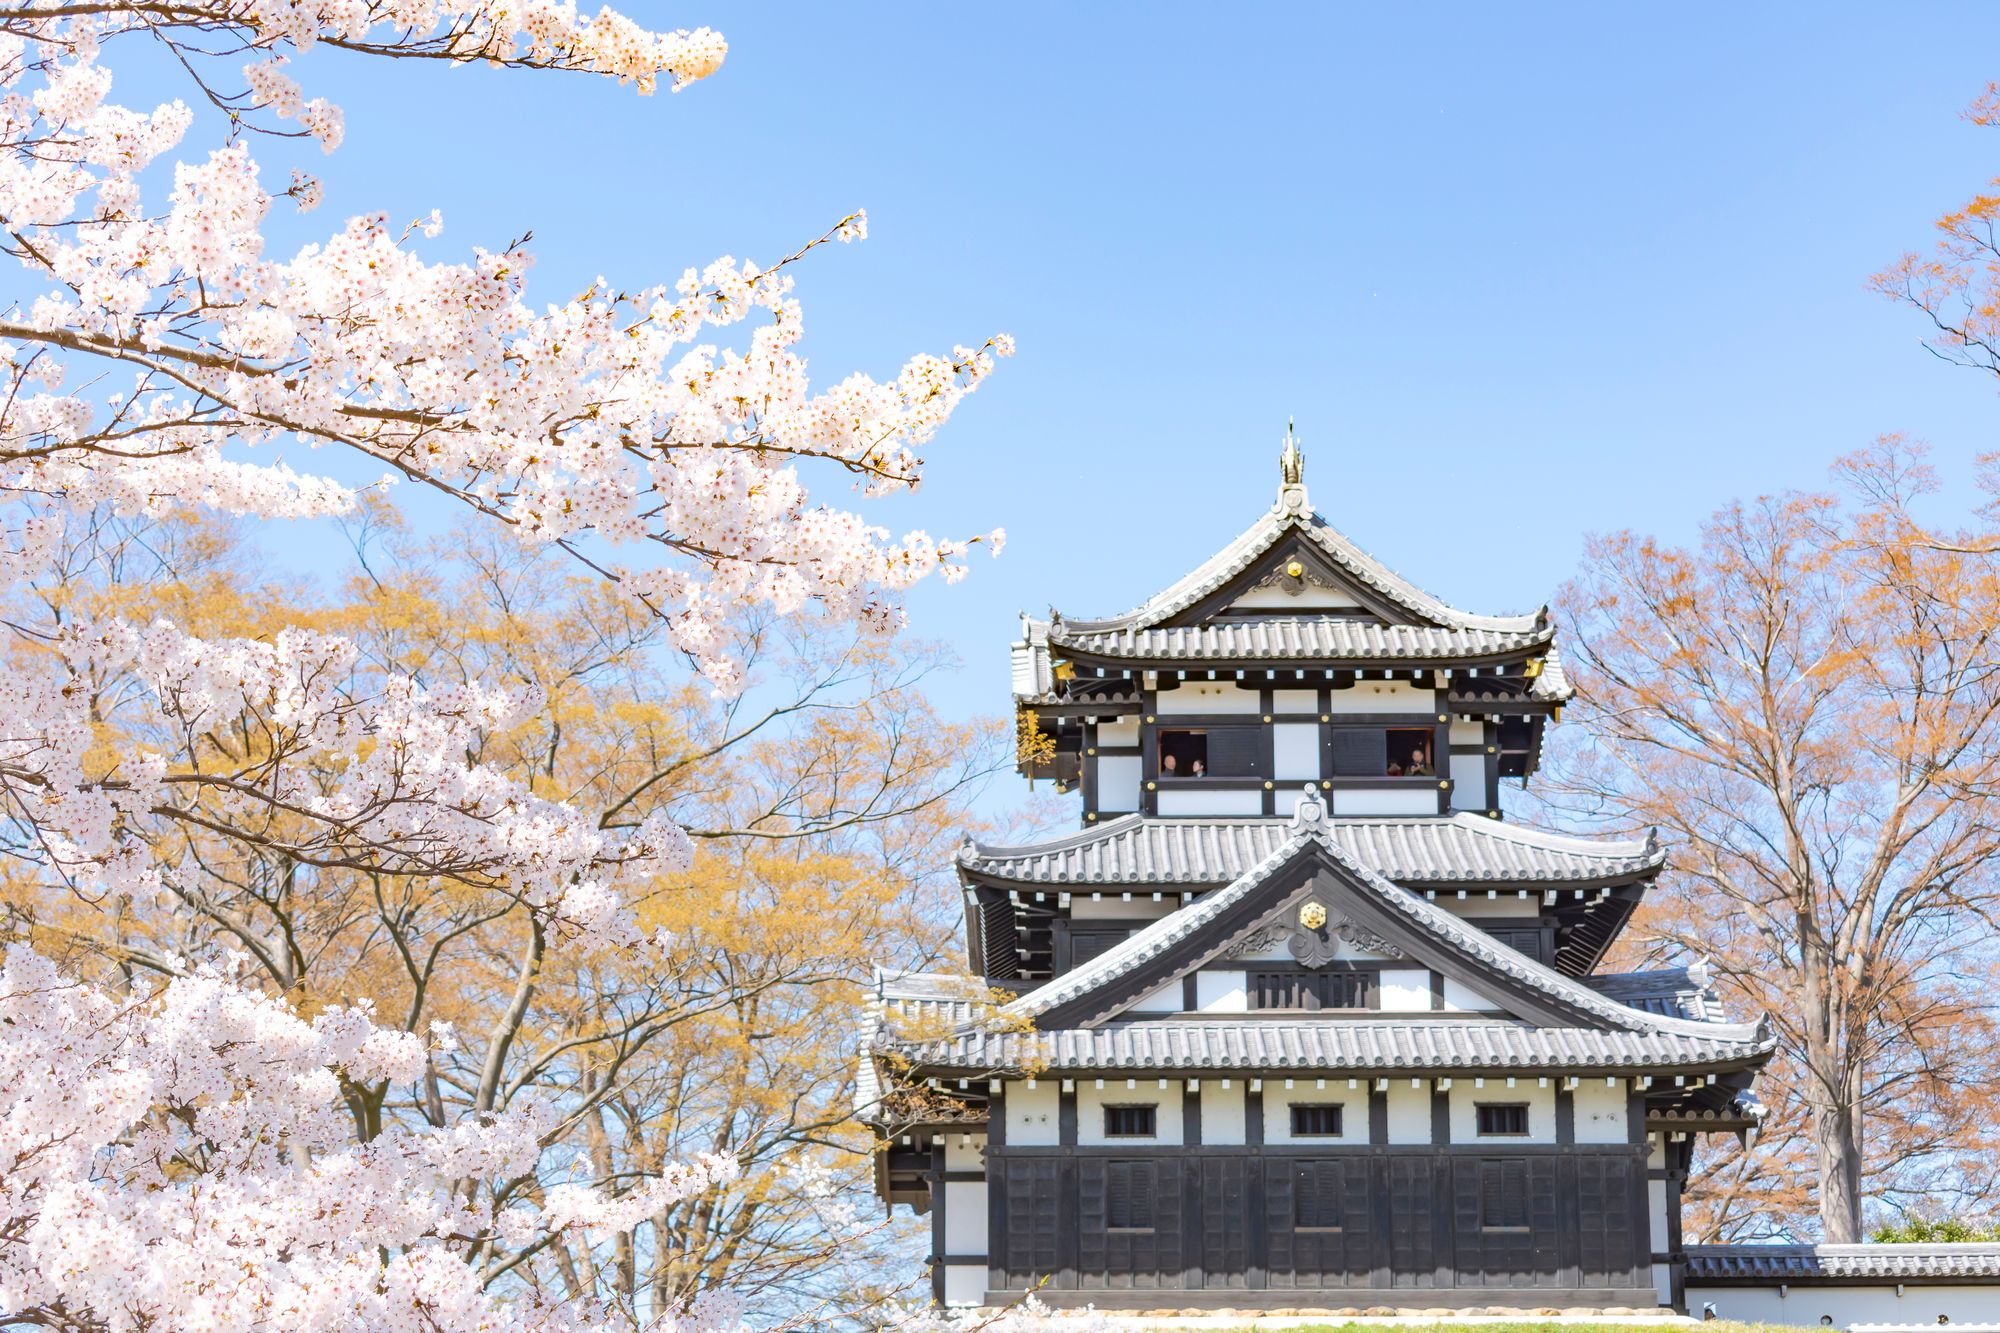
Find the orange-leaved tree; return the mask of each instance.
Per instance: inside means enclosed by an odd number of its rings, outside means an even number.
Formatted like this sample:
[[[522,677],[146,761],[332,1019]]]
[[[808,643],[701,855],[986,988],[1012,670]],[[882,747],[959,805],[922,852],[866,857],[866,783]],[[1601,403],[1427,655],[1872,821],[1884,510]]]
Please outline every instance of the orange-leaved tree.
[[[1749,1154],[1730,1149],[1691,1200],[1693,1233],[1716,1238],[1817,1227],[1828,1242],[1860,1239],[1864,1197],[1892,1208],[1923,1196],[1983,1190],[1996,1147],[1993,914],[2000,908],[2000,572],[1993,512],[1981,511],[1966,530],[1934,531],[1913,512],[1938,486],[1920,451],[1893,438],[1838,462],[1834,491],[1763,496],[1717,511],[1690,549],[1625,532],[1591,539],[1581,575],[1566,591],[1584,737],[1553,764],[1556,796],[1635,826],[1657,826],[1672,850],[1671,870],[1633,934],[1637,947],[1705,954],[1737,1007],[1769,1014],[1782,1038],[1780,1056],[1767,1076],[1768,1130]]]

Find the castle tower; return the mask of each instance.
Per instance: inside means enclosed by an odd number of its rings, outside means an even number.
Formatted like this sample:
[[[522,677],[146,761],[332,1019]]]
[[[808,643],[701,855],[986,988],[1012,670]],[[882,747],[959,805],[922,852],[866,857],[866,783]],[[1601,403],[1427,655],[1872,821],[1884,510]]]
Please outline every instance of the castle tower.
[[[934,1291],[941,1304],[999,1305],[1034,1290],[1042,1301],[1110,1308],[1683,1304],[1679,1203],[1695,1134],[1754,1131],[1762,1112],[1750,1089],[1776,1044],[1764,1026],[1726,1021],[1700,968],[1604,975],[1598,967],[1665,861],[1655,842],[1586,840],[1504,822],[1499,784],[1534,776],[1544,734],[1570,696],[1548,615],[1468,614],[1417,588],[1328,525],[1309,505],[1299,444],[1288,433],[1275,504],[1229,545],[1131,612],[1104,619],[1026,619],[1012,659],[1023,772],[1081,792],[1081,830],[1032,846],[966,845],[960,852],[969,969],[998,999],[947,975],[879,975],[862,1064],[862,1110],[885,1138],[877,1179],[885,1200],[930,1210]]]

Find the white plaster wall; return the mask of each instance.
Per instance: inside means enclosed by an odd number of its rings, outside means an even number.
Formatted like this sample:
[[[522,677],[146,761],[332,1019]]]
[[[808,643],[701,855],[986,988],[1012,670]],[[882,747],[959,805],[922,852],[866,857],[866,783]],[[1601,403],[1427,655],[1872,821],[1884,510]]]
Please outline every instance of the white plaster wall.
[[[946,1166],[948,1170],[984,1170],[985,1135],[948,1135],[946,1139]],[[1009,1085],[1007,1096],[1022,1085],[1017,1083]]]
[[[1157,697],[1157,715],[1260,713],[1260,691],[1239,686],[1234,680],[1224,681],[1184,681],[1178,689],[1162,692]]]
[[[1609,1087],[1601,1077],[1581,1080],[1573,1095],[1576,1143],[1585,1144],[1625,1143],[1629,1141],[1628,1106],[1626,1091],[1621,1081],[1615,1079]]]
[[[1430,688],[1420,688],[1406,681],[1363,681],[1348,689],[1333,691],[1330,697],[1330,715],[1374,713],[1435,713],[1436,691]]]
[[[1266,1144],[1303,1144],[1368,1143],[1368,1095],[1366,1089],[1348,1090],[1346,1078],[1335,1080],[1296,1079],[1288,1090],[1283,1079],[1265,1079],[1263,1087],[1264,1136]],[[1342,1106],[1342,1134],[1335,1136],[1312,1136],[1295,1139],[1291,1133],[1290,1105],[1295,1104],[1337,1104]],[[1316,1082],[1325,1082],[1325,1088],[1316,1087]]]
[[[1071,902],[1071,916],[1073,920],[1114,920],[1139,923],[1157,919],[1177,909],[1178,898],[1154,902],[1150,891],[1134,892],[1130,902],[1126,901],[1122,889],[1106,892],[1073,894]]]
[[[1182,1084],[1175,1080],[1167,1080],[1163,1090],[1158,1079],[1140,1079],[1130,1080],[1106,1077],[1103,1089],[1096,1088],[1094,1080],[1076,1080],[1079,1145],[1176,1145],[1182,1142]],[[1108,1105],[1146,1105],[1156,1105],[1156,1136],[1152,1138],[1107,1138],[1104,1134],[1104,1107]],[[1135,1087],[1127,1088],[1127,1081],[1135,1083]]]
[[[1319,729],[1316,723],[1278,723],[1273,726],[1274,777],[1279,781],[1320,780],[1320,765]]]
[[[1431,1088],[1428,1080],[1391,1079],[1387,1093],[1387,1134],[1389,1144],[1430,1144],[1432,1140],[1431,1105]]]
[[[954,1255],[985,1255],[988,1247],[988,1221],[987,1186],[985,1182],[945,1182],[945,1237],[946,1253]]]
[[[1273,706],[1276,714],[1310,714],[1316,719],[1319,713],[1317,691],[1312,689],[1273,689]]]
[[[1455,717],[1450,723],[1449,732],[1449,742],[1454,745],[1486,745],[1486,723],[1479,720],[1467,720]]]
[[[1454,755],[1449,756],[1449,775],[1454,785],[1450,795],[1451,804],[1454,809],[1483,810],[1488,808],[1487,801],[1485,759],[1483,755]]]
[[[1052,1080],[1042,1079],[1031,1086],[1025,1082],[1014,1082],[1007,1086],[1004,1095],[1006,1122],[1005,1141],[1010,1144],[1037,1146],[1056,1145],[1059,1141],[1059,1085]]]
[[[1140,757],[1135,755],[1102,756],[1097,759],[1098,785],[1097,796],[1099,812],[1129,812],[1138,810],[1142,768]]]
[[[1530,892],[1524,896],[1517,890],[1495,890],[1495,897],[1489,899],[1484,890],[1470,890],[1464,899],[1456,898],[1456,891],[1441,893],[1436,900],[1436,904],[1463,918],[1488,917],[1505,917],[1522,918],[1536,915],[1539,909],[1538,895]]]
[[[1385,1012],[1428,1012],[1431,1008],[1430,973],[1426,970],[1384,969],[1379,976],[1378,1008]]]
[[[1443,1007],[1445,1012],[1490,1012],[1500,1010],[1500,1005],[1472,987],[1448,976],[1443,981]]]
[[[1301,612],[1360,613],[1363,609],[1350,596],[1333,589],[1322,589],[1308,583],[1302,591],[1290,592],[1281,586],[1250,588],[1229,604],[1236,608],[1264,610],[1275,609],[1297,614]]]
[[[1196,1007],[1202,1013],[1241,1013],[1247,1011],[1246,973],[1239,971],[1213,971],[1203,970],[1196,973]]]
[[[1481,1088],[1477,1078],[1455,1077],[1449,1093],[1450,1111],[1450,1130],[1453,1144],[1486,1146],[1502,1152],[1510,1145],[1549,1145],[1556,1141],[1554,1086],[1542,1087],[1538,1077],[1517,1077],[1513,1088],[1509,1088],[1504,1077],[1485,1077]],[[1477,1132],[1476,1105],[1487,1103],[1527,1103],[1529,1133],[1524,1136],[1480,1136]]]
[[[1196,815],[1210,815],[1221,816],[1262,814],[1262,792],[1255,790],[1191,790],[1184,787],[1177,789],[1163,787],[1158,793],[1158,814],[1175,816]]]
[[[1230,1078],[1226,1088],[1222,1079],[1203,1078],[1198,1091],[1201,1111],[1201,1131],[1203,1144],[1226,1145],[1240,1145],[1246,1143],[1245,1084],[1241,1078]]]
[[[1140,724],[1136,715],[1101,721],[1097,727],[1096,742],[1098,746],[1138,746],[1140,736]]]
[[[1668,1233],[1666,1182],[1658,1180],[1649,1180],[1647,1192],[1652,1250],[1657,1254],[1667,1251],[1670,1245],[1670,1237]]]
[[[1700,1318],[1704,1305],[1712,1302],[1720,1319],[1817,1328],[1823,1316],[1831,1316],[1836,1329],[1862,1324],[1938,1325],[1939,1316],[1949,1317],[1953,1325],[2000,1319],[2000,1283],[1960,1286],[1905,1284],[1900,1297],[1894,1286],[1789,1286],[1782,1295],[1777,1287],[1704,1287],[1691,1282],[1685,1291],[1690,1313]]]
[[[1129,1011],[1140,1013],[1179,1013],[1184,1011],[1184,985],[1178,977],[1142,996],[1131,1005]]]
[[[955,1265],[946,1266],[945,1289],[945,1305],[954,1307],[981,1306],[985,1304],[988,1270],[985,1265]]]
[[[1436,814],[1437,794],[1435,788],[1426,783],[1409,790],[1381,789],[1346,790],[1336,789],[1332,792],[1333,812],[1336,816],[1359,816],[1421,814]]]

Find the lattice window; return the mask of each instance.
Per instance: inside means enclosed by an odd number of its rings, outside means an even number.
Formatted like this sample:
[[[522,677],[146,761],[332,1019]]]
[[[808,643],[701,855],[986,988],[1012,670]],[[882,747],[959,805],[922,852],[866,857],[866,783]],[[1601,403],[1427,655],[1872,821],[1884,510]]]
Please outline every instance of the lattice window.
[[[1342,1134],[1343,1107],[1339,1104],[1321,1104],[1295,1103],[1290,1105],[1291,1132],[1294,1137],[1336,1137]]]
[[[1125,1106],[1108,1106],[1104,1108],[1106,1137],[1154,1137],[1157,1132],[1157,1107],[1153,1105],[1129,1105]]]
[[[1520,1103],[1504,1103],[1500,1104],[1480,1104],[1476,1107],[1477,1133],[1482,1136],[1526,1136],[1529,1132],[1528,1106]]]
[[[1312,1011],[1327,1009],[1367,1009],[1373,1007],[1375,974],[1371,972],[1340,970],[1313,972],[1292,971],[1251,973],[1249,980],[1250,1003],[1253,1009],[1296,1009]]]

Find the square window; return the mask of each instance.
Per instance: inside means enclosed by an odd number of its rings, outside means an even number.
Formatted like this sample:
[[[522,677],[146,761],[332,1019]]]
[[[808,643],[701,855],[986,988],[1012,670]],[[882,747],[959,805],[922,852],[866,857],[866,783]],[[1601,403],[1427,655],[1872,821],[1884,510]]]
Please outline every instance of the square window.
[[[1427,777],[1435,775],[1432,751],[1434,733],[1424,729],[1389,729],[1386,734],[1387,765],[1386,774],[1390,776],[1418,776]]]
[[[1110,1106],[1104,1108],[1105,1137],[1154,1137],[1157,1132],[1157,1106],[1149,1105]]]
[[[1295,1137],[1338,1137],[1342,1132],[1343,1107],[1339,1104],[1315,1104],[1295,1103],[1290,1105],[1291,1133]]]
[[[1524,1136],[1529,1133],[1527,1104],[1518,1103],[1504,1104],[1480,1104],[1476,1106],[1477,1133],[1482,1136]]]

